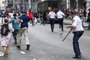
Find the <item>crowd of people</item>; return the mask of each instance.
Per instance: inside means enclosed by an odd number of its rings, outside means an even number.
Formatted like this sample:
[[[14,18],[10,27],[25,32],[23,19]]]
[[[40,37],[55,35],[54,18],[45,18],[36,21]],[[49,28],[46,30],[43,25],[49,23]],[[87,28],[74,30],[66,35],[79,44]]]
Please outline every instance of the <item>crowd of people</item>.
[[[27,36],[28,30],[28,25],[29,27],[28,23],[29,21],[32,25],[33,27],[34,25],[34,24],[38,23],[39,21],[39,23],[44,25],[46,24],[46,20],[49,19],[51,30],[51,32],[54,32],[54,23],[56,18],[57,18],[59,25],[59,27],[63,33],[64,29],[63,28],[63,22],[66,15],[65,13],[60,10],[56,13],[52,8],[49,13],[45,12],[40,12],[40,14],[39,14],[36,12],[33,13],[31,10],[31,8],[28,12],[24,11],[16,13],[17,12],[14,12],[12,17],[10,16],[8,12],[6,12],[5,16],[4,23],[2,23],[1,28],[1,41],[0,39],[1,45],[3,48],[4,55],[8,55],[9,44],[11,36],[13,36],[14,40],[14,43],[19,50],[21,49],[22,36],[24,36],[24,40],[26,44],[27,48],[26,46],[26,50],[29,50],[30,49],[30,45],[29,40]],[[70,24],[67,28],[70,28],[70,31],[73,30],[73,35],[74,33],[73,40],[73,47],[75,54],[76,55],[72,58],[81,58],[81,52],[79,46],[79,41],[78,43],[79,38],[83,35],[84,31],[84,29],[82,25],[83,24],[81,18],[80,19],[81,15],[81,13],[79,17],[78,14],[75,10],[72,10],[71,13],[72,18],[73,22],[71,26]],[[89,28],[90,30],[90,10],[89,8],[88,19],[87,17],[87,22],[89,22],[88,30]],[[37,22],[35,23],[34,23],[36,18]],[[39,17],[40,19],[40,20],[38,19]],[[11,26],[9,25],[12,24]]]
[[[9,13],[6,14],[4,18],[5,18],[3,23],[1,25],[1,31],[0,29],[1,33],[1,41],[0,39],[1,45],[3,48],[4,55],[8,55],[9,43],[11,39],[10,39],[13,35],[14,41],[14,43],[18,49],[21,49],[21,47],[22,35],[24,37],[24,41],[25,41],[27,48],[26,46],[26,50],[29,50],[30,49],[30,45],[29,40],[27,37],[28,29],[28,22],[32,22],[33,14],[31,17],[30,14],[31,12],[27,14],[27,12],[23,11],[20,13],[13,13],[13,17],[10,16]]]

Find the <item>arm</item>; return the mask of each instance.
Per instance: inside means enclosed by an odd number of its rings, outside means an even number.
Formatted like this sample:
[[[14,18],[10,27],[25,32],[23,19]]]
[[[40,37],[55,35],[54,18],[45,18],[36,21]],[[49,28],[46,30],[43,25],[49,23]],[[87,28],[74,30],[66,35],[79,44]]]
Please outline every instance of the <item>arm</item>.
[[[71,28],[72,29],[76,27],[72,25],[68,25],[67,28]]]
[[[70,25],[69,25],[66,27],[71,29],[69,30],[73,30],[75,27],[76,26]]]
[[[67,28],[71,28],[72,29],[76,28],[77,24],[77,20],[75,19],[73,19],[73,21],[72,25],[68,25]]]
[[[10,23],[12,23],[14,20],[12,17],[9,22]]]

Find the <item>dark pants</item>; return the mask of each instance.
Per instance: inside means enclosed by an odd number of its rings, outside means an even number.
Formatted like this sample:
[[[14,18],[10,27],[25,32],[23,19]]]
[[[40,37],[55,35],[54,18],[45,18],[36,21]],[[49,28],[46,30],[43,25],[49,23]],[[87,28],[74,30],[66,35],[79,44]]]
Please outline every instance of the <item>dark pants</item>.
[[[34,25],[34,21],[31,17],[30,19],[32,24],[33,27]]]
[[[15,41],[16,42],[17,42],[17,38],[16,37],[19,31],[20,30],[15,30],[11,33],[13,33],[13,37]]]
[[[43,17],[43,21],[42,22],[44,26],[46,23],[47,18],[45,17]]]
[[[50,19],[50,24],[52,33],[54,30],[54,19]]]
[[[90,22],[88,22],[88,28],[90,31]]]
[[[58,19],[59,23],[59,29],[61,26],[61,31],[63,31],[63,18],[59,18],[61,19]]]
[[[80,55],[81,54],[79,46],[79,42],[78,41],[80,37],[81,37],[84,32],[85,31],[76,31],[78,32],[73,32],[74,36],[73,37],[73,48],[76,56]]]

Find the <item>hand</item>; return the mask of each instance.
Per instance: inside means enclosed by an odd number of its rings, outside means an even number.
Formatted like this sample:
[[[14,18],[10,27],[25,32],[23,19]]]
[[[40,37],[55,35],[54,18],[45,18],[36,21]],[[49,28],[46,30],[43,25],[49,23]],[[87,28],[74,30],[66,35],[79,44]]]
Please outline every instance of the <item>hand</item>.
[[[21,24],[23,21],[24,20],[20,20]]]
[[[14,21],[15,23],[19,23],[19,21],[17,20]]]
[[[68,25],[67,28],[70,28],[71,25]]]
[[[74,26],[70,25],[68,25],[67,28],[74,28]]]

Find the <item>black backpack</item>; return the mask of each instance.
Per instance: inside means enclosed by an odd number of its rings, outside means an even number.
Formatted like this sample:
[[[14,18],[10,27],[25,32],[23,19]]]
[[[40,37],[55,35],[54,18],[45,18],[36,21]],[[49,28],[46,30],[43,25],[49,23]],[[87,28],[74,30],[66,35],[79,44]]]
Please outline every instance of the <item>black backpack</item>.
[[[1,27],[1,35],[3,36],[7,36],[10,31],[8,25],[9,24],[3,24]]]

